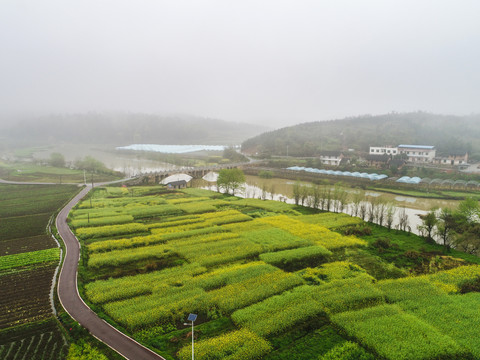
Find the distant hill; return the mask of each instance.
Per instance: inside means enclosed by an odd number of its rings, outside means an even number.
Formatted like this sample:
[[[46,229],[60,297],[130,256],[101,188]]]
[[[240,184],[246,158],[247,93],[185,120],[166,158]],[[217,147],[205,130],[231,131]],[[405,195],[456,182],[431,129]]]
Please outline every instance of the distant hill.
[[[364,116],[339,120],[305,123],[264,133],[243,142],[242,147],[244,151],[264,153],[266,155],[285,155],[288,148],[288,154],[292,156],[313,156],[328,150],[343,150],[350,149],[367,152],[370,146],[409,144],[416,144],[433,145],[437,147],[437,153],[442,154],[468,151],[471,157],[480,159],[480,115],[463,116],[438,115],[422,112],[413,113],[394,113],[376,116]]]
[[[86,113],[84,114],[54,115],[46,117],[16,121],[4,129],[0,135],[1,139],[11,145],[36,145],[58,143],[87,144],[110,144],[118,146],[136,143],[170,144],[233,145],[267,130],[267,128],[262,126],[240,123],[236,123],[213,119],[190,116],[167,116],[132,113]]]

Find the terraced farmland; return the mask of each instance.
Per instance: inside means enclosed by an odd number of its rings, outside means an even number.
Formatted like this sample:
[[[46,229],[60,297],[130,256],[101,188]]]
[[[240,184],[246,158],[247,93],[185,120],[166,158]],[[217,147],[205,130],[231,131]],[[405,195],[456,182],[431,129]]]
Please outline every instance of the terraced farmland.
[[[454,263],[457,268],[419,276],[407,276],[411,269],[397,267],[377,255],[375,230],[384,237],[385,233],[376,229],[363,239],[330,230],[365,224],[346,215],[322,213],[309,209],[266,201],[250,201],[199,190],[168,191],[159,187],[140,187],[127,190],[98,189],[70,213],[69,222],[82,240],[84,253],[80,274],[83,294],[92,307],[113,324],[121,327],[134,337],[169,359],[188,359],[191,355],[189,327],[182,325],[189,313],[196,313],[197,358],[214,359],[341,359],[345,358],[382,359],[480,359],[480,329],[475,325],[478,318],[474,309],[479,300],[477,292],[462,294],[466,282],[476,282],[480,275],[480,267],[459,259]],[[411,234],[409,240],[420,248],[423,240]],[[402,239],[403,233],[393,230],[387,233],[393,238]],[[449,323],[442,322],[442,311],[448,312]],[[130,222],[115,222],[130,217]]]

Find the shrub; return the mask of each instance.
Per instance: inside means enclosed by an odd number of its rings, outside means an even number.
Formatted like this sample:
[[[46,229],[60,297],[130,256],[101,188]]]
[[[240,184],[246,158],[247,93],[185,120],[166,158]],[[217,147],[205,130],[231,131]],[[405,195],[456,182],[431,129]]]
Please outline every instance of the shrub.
[[[460,293],[464,294],[470,292],[480,292],[480,275],[478,278],[472,279],[467,280],[464,282],[460,284]]]
[[[357,224],[357,225],[346,227],[348,228],[343,229],[342,233],[345,235],[364,236],[368,236],[372,234],[372,229],[366,224]]]
[[[324,262],[326,258],[333,254],[330,251],[321,246],[310,246],[301,248],[261,254],[260,259],[266,262],[279,267],[288,271],[292,271],[297,269],[304,268],[310,265],[315,265],[320,262]]]

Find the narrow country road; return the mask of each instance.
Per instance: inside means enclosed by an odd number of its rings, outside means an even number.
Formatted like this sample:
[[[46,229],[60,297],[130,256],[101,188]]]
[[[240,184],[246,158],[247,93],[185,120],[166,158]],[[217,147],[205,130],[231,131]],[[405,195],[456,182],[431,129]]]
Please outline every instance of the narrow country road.
[[[81,200],[93,187],[87,186],[61,210],[56,219],[56,226],[60,235],[64,242],[66,247],[66,252],[58,283],[58,294],[61,304],[70,315],[74,319],[87,329],[91,334],[129,360],[159,360],[164,358],[143,346],[119,331],[97,316],[83,301],[78,293],[77,284],[77,275],[78,263],[80,256],[80,245],[77,239],[71,231],[66,221],[69,212],[77,202]]]

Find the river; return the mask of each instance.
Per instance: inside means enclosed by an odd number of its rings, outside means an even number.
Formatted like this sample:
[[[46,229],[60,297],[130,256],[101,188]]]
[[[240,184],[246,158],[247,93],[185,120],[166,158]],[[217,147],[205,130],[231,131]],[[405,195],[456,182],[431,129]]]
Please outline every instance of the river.
[[[352,196],[359,193],[363,198],[375,198],[379,200],[393,203],[396,209],[395,213],[393,226],[398,225],[399,219],[399,215],[405,208],[405,212],[408,216],[408,225],[413,233],[419,234],[418,227],[421,223],[418,214],[426,214],[431,208],[455,208],[459,205],[459,200],[432,199],[403,196],[382,192],[365,190],[357,188],[344,188]],[[246,183],[244,189],[235,194],[237,196],[251,198],[265,198],[271,200],[283,201],[289,203],[294,204],[293,193],[293,186],[296,181],[277,178],[266,179],[250,175],[246,175]],[[216,191],[215,183],[197,180],[191,185]],[[352,206],[348,205],[343,212],[351,215]],[[300,182],[301,185],[312,186],[310,182]]]

